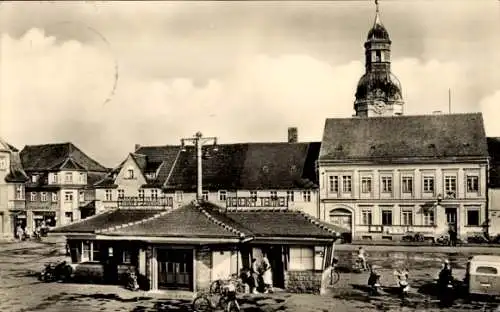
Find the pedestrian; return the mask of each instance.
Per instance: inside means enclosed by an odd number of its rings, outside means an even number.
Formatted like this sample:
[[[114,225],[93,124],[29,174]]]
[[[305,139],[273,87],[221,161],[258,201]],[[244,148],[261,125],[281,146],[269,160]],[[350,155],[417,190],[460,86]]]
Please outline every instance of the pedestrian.
[[[366,253],[363,247],[359,247],[358,252],[358,261],[360,261],[362,265],[364,271],[368,270],[368,268],[366,258]]]
[[[265,289],[265,293],[273,292],[273,288],[272,271],[270,263],[267,257],[268,256],[264,254],[262,260],[262,277]]]
[[[251,287],[251,291],[253,294],[257,294],[259,292],[257,291],[259,284],[259,269],[258,264],[255,258],[252,258],[251,269],[251,277],[252,285],[250,285]]]
[[[454,224],[450,224],[449,228],[450,246],[456,246],[457,238],[457,232],[456,228]]]
[[[16,235],[17,239],[22,240],[23,240],[23,238],[24,232],[21,226],[21,224],[18,224],[16,228]]]

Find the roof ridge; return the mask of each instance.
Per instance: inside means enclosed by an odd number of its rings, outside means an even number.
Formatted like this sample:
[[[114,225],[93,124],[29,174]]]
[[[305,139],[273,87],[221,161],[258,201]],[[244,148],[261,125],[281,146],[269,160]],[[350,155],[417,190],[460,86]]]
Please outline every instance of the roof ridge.
[[[142,219],[137,221],[131,222],[126,223],[115,226],[110,227],[95,231],[97,232],[95,233],[104,233],[111,232],[118,229],[122,229],[131,226],[147,222],[158,218],[162,216],[172,212],[174,209],[168,209],[170,210],[163,211],[150,217]]]
[[[53,228],[56,229],[58,229],[73,225],[82,223],[85,221],[87,221],[103,215],[109,213],[107,214],[114,212],[120,208],[113,208],[115,209],[105,210],[101,213],[97,213],[84,219],[79,220],[75,222],[57,227]]]
[[[227,230],[236,234],[241,238],[245,238],[246,234],[239,230],[231,226],[226,224],[222,221],[218,220],[205,209],[195,200],[193,202],[193,206],[199,210],[203,214],[207,217],[208,220],[217,225],[222,227]]]

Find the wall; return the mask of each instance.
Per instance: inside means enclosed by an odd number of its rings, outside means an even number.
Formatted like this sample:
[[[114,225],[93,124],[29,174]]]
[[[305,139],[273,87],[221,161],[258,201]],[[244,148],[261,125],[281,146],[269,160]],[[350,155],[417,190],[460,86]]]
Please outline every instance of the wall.
[[[208,289],[212,280],[211,267],[212,269],[212,252],[209,250],[198,249],[195,253],[195,270],[194,274],[195,274],[196,287],[195,291],[199,291],[201,290]]]
[[[500,235],[500,188],[489,188],[488,217],[490,220],[490,225],[489,232],[490,236]]]
[[[287,291],[297,293],[319,293],[321,287],[321,283],[322,271],[285,271],[285,287]]]

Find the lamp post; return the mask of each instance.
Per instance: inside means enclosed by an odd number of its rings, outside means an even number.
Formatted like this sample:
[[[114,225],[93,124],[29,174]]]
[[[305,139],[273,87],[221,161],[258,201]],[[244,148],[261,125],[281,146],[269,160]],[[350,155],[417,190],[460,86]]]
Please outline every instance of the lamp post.
[[[198,131],[192,138],[185,138],[181,139],[181,152],[186,152],[186,143],[191,143],[195,146],[196,150],[197,166],[197,200],[200,201],[202,200],[202,147],[206,144],[212,142],[213,146],[213,151],[216,152],[217,150],[217,137],[203,137],[202,133]]]

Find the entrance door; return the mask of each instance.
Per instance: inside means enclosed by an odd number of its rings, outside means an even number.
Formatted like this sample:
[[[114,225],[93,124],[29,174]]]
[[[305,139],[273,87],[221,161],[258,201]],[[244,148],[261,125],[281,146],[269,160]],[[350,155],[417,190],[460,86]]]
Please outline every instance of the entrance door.
[[[158,271],[158,288],[179,289],[185,289],[192,290],[193,265],[193,255],[192,250],[159,249],[157,250]]]
[[[263,250],[267,255],[271,268],[273,280],[273,286],[279,288],[284,288],[284,272],[283,253],[283,249],[281,245],[273,245],[266,248],[263,248]]]
[[[330,212],[330,223],[331,223],[346,230],[347,232],[351,232],[352,222],[352,215],[348,210],[344,209],[335,209]]]

